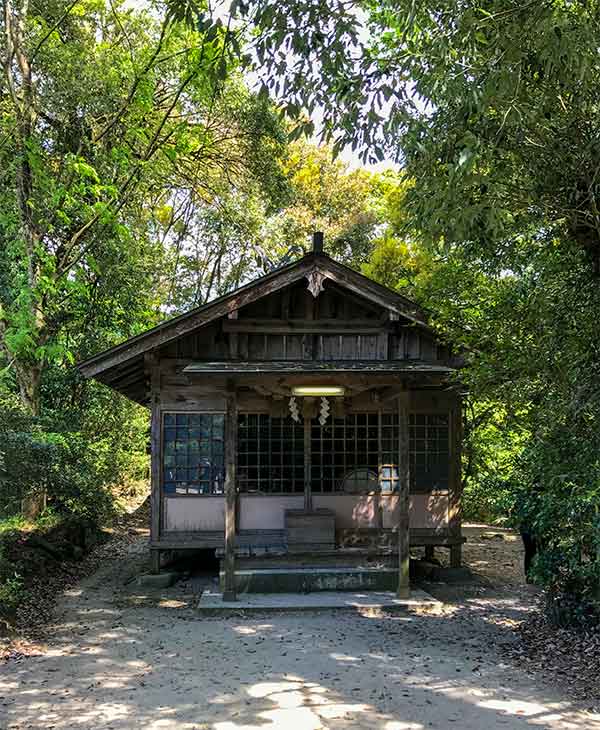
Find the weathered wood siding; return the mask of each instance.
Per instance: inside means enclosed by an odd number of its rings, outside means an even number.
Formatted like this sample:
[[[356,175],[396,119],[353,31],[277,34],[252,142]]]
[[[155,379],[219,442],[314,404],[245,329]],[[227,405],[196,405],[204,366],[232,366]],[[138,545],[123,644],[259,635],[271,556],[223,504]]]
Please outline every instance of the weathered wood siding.
[[[450,356],[448,348],[438,342],[430,332],[402,319],[390,319],[388,311],[354,295],[348,295],[327,281],[324,290],[316,299],[307,291],[305,282],[298,282],[287,290],[275,293],[241,308],[234,318],[225,317],[185,335],[163,347],[160,354],[163,358],[213,361],[232,359],[257,361],[300,360],[421,360],[433,363],[446,363]]]
[[[155,422],[159,424],[162,412],[227,412],[227,382],[226,377],[190,378],[181,371],[192,361],[254,360],[259,361],[306,360],[421,360],[433,363],[447,363],[450,354],[446,347],[437,342],[430,332],[354,294],[342,291],[337,285],[326,281],[324,290],[316,299],[306,289],[306,281],[302,280],[283,290],[253,302],[160,348],[152,363],[152,392],[154,400]],[[156,489],[155,503],[159,508],[155,531],[165,536],[222,535],[225,527],[225,496],[166,496]],[[398,524],[400,503],[398,494],[376,494],[314,493],[312,507],[332,509],[336,517],[336,529],[395,529]],[[452,531],[457,534],[460,529],[459,503],[458,436],[453,434],[451,443],[452,475],[448,490],[426,491],[410,494],[409,521],[411,530]],[[236,507],[236,529],[249,539],[253,531],[283,531],[285,509],[303,507],[303,494],[239,494]],[[410,390],[403,395],[409,413],[451,413],[454,426],[461,415],[457,398],[453,392],[440,390]],[[288,402],[268,395],[269,386],[278,376],[265,376],[252,385],[237,388],[238,412],[279,414]],[[366,389],[345,400],[344,412],[397,412],[397,394],[386,399]],[[366,377],[361,373],[347,376],[350,381]],[[160,443],[155,432],[155,449]]]

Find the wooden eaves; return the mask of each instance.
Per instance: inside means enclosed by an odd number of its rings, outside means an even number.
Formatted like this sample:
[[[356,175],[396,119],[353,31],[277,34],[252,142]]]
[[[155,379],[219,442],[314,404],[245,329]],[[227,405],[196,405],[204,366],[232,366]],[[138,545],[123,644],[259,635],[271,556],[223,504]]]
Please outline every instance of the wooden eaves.
[[[182,372],[186,374],[245,375],[249,375],[265,373],[280,373],[285,374],[302,373],[310,374],[315,373],[332,374],[353,372],[368,373],[437,373],[446,374],[452,372],[453,368],[448,366],[431,364],[418,361],[375,361],[371,360],[349,361],[327,361],[290,360],[286,361],[252,361],[208,362],[200,361],[191,363],[183,368]]]

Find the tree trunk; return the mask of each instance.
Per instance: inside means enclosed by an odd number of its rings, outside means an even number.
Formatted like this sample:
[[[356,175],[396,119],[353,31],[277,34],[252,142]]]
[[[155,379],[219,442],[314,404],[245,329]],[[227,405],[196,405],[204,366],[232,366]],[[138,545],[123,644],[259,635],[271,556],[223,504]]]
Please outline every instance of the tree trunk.
[[[27,53],[26,36],[26,27],[29,10],[29,0],[4,0],[4,23],[5,45],[4,73],[6,85],[12,100],[16,121],[14,131],[16,155],[15,162],[15,179],[18,207],[20,215],[20,230],[27,259],[27,269],[29,293],[30,320],[35,323],[31,336],[38,346],[44,344],[44,320],[43,309],[36,300],[40,274],[39,252],[40,236],[37,225],[35,209],[32,205],[34,198],[34,183],[28,146],[35,126],[36,115],[35,92],[30,60]],[[13,364],[23,405],[36,417],[40,412],[40,386],[43,362],[31,362],[30,357],[21,357],[18,352],[11,352],[4,341],[3,346]],[[4,334],[8,323],[4,321],[0,334]]]
[[[22,403],[33,416],[38,416],[40,413],[40,390],[42,370],[41,365],[25,365],[20,363],[15,365],[16,369],[17,381],[19,386],[20,396]]]

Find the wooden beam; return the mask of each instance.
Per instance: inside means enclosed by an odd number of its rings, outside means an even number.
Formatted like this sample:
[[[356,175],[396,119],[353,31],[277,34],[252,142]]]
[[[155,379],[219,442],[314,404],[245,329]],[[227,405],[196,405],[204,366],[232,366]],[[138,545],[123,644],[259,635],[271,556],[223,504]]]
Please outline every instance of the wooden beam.
[[[290,289],[288,288],[283,291],[281,295],[281,316],[283,320],[287,320],[289,318],[290,308],[290,302],[291,298],[290,293]]]
[[[134,372],[133,372],[126,377],[121,377],[116,379],[106,380],[103,378],[99,378],[100,382],[102,382],[106,385],[115,389],[125,389],[134,384],[138,383],[142,386],[145,386],[146,382],[145,374],[138,369]]]
[[[377,360],[387,360],[389,356],[389,336],[388,331],[384,330],[378,333],[377,348]]]
[[[378,319],[366,320],[359,319],[349,320],[326,318],[328,319],[279,319],[253,319],[223,320],[223,331],[230,333],[256,333],[279,334],[297,334],[326,332],[330,334],[379,334],[387,331],[382,321]]]
[[[424,328],[431,330],[425,321],[425,314],[417,304],[323,255],[311,254],[292,264],[246,285],[232,293],[175,318],[79,364],[78,367],[86,377],[93,377],[106,370],[174,340],[195,329],[243,307],[261,298],[286,288],[315,271],[325,274],[328,286],[337,284],[346,296],[350,292],[374,308],[379,307],[388,312],[397,313]]]
[[[161,552],[159,549],[151,548],[150,552],[151,558],[151,573],[156,575],[160,573],[160,568]]]
[[[355,304],[363,309],[367,309],[380,316],[382,315],[380,305],[374,303],[362,296],[340,285],[333,279],[329,279],[327,282],[327,289],[335,291],[338,295],[342,297],[345,302],[354,302]]]
[[[409,421],[410,391],[405,391],[399,398],[398,403],[399,425],[399,465],[398,520],[397,525],[399,570],[397,594],[398,598],[408,598],[410,594],[410,552],[409,519],[410,470],[409,449]]]
[[[98,379],[110,386],[117,382],[120,382],[124,379],[135,375],[140,376],[140,372],[143,370],[143,366],[139,359],[132,363],[130,362],[125,366],[121,366],[102,374]]]
[[[78,365],[85,377],[90,378],[110,368],[120,364],[153,348],[161,346],[203,325],[222,317],[259,299],[282,289],[305,277],[306,273],[315,267],[313,261],[307,258],[285,269],[266,276],[261,280],[246,285],[231,294],[204,305],[186,314],[181,315],[106,351]]]
[[[222,319],[222,331],[228,333],[229,355],[231,360],[239,360],[239,352],[238,333],[234,330],[227,330],[225,325],[230,321],[237,321],[238,319],[239,309],[234,309],[228,313],[227,318]]]
[[[225,495],[225,567],[223,601],[236,601],[235,575],[235,538],[236,506],[236,466],[237,444],[237,425],[238,419],[237,396],[233,385],[229,385],[227,396],[227,406],[225,444],[225,483],[224,487]]]
[[[390,386],[383,389],[379,392],[379,399],[381,403],[384,403],[399,397],[406,390],[406,386],[401,385],[399,386]]]
[[[324,269],[326,273],[328,282],[333,281],[346,291],[352,292],[362,299],[382,307],[387,311],[397,313],[411,320],[427,327],[423,310],[417,304],[386,288],[374,281],[360,274],[337,262],[330,260]]]

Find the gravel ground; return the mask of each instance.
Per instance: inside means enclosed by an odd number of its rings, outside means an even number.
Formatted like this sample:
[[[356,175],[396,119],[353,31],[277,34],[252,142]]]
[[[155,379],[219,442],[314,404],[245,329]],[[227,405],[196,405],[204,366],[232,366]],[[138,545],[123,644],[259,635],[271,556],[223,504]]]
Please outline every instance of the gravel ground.
[[[479,563],[480,582],[466,586],[428,586],[445,604],[441,611],[431,613],[366,616],[354,613],[315,613],[214,617],[200,617],[194,610],[198,589],[208,578],[200,576],[153,595],[131,581],[147,559],[144,537],[124,546],[120,560],[107,563],[64,595],[49,629],[47,642],[38,652],[19,654],[0,667],[0,729],[89,728],[95,730],[121,730],[127,728],[201,730],[357,728],[384,730],[539,728],[591,730],[600,727],[600,718],[584,705],[568,702],[562,688],[552,685],[544,674],[532,675],[507,658],[518,639],[513,628],[532,612],[537,593],[519,582],[520,547],[518,541],[484,537],[475,531],[466,558]],[[499,547],[502,542],[511,548],[502,554],[506,570],[504,582],[497,581],[498,554],[491,559],[488,546]]]

